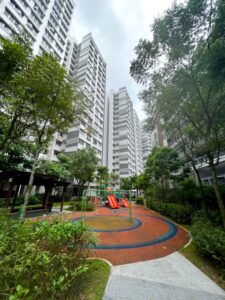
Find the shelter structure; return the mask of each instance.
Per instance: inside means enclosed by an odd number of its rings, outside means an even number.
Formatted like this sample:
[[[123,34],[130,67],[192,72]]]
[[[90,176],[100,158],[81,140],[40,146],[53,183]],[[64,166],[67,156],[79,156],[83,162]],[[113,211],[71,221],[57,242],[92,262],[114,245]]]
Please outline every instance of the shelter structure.
[[[5,171],[0,173],[0,187],[1,197],[6,198],[6,204],[7,208],[11,203],[11,211],[13,211],[15,206],[16,200],[21,189],[28,185],[30,174],[30,172],[20,171]],[[44,185],[45,191],[43,199],[42,208],[46,210],[49,208],[49,199],[52,193],[54,187],[62,187],[62,193],[60,198],[61,206],[60,212],[63,210],[64,197],[68,186],[71,183],[66,181],[61,180],[55,176],[43,174],[35,174],[34,179],[33,186],[39,187]]]

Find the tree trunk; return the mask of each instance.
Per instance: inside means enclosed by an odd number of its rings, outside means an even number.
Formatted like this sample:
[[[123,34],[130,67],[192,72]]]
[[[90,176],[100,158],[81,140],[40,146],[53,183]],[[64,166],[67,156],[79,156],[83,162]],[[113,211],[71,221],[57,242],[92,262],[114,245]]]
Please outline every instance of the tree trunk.
[[[208,209],[205,199],[205,193],[203,185],[198,169],[197,169],[194,161],[191,161],[192,166],[194,170],[195,174],[197,178],[198,184],[199,185],[202,197],[201,202],[201,208],[208,216]]]
[[[217,202],[220,212],[222,219],[223,225],[224,231],[225,229],[225,209],[222,197],[221,198],[221,193],[220,193],[218,180],[216,172],[215,165],[212,161],[210,164],[210,168],[212,173],[213,181],[213,186],[215,191]]]
[[[24,205],[23,203],[20,215],[20,221],[23,221],[28,203],[29,199],[32,189],[34,178],[36,168],[38,161],[39,153],[38,149],[35,154],[34,162],[32,168],[30,176],[29,181],[25,194]]]
[[[82,184],[78,183],[78,199],[80,202],[80,191],[81,185]]]

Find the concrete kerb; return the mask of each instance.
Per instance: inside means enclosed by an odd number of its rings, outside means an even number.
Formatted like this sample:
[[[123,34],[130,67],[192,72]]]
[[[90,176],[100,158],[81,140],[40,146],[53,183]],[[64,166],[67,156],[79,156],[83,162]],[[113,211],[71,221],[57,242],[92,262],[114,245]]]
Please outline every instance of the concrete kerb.
[[[103,258],[95,257],[90,257],[86,259],[89,260],[100,260],[105,262],[110,266],[111,270],[113,266],[111,262]]]

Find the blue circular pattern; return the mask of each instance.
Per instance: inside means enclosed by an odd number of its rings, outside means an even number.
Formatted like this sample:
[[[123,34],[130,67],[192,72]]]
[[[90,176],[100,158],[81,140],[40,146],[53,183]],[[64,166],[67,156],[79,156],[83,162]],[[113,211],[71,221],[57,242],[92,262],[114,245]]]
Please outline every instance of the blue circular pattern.
[[[96,244],[95,249],[109,250],[110,248],[111,250],[116,249],[132,249],[142,247],[150,246],[158,244],[166,241],[170,239],[176,235],[177,231],[177,226],[173,223],[169,221],[159,217],[150,217],[156,219],[157,219],[167,224],[169,228],[168,232],[167,232],[160,237],[154,239],[149,241],[139,243],[131,244],[110,245],[97,245]]]
[[[168,220],[165,219],[160,217],[149,216],[145,216],[145,217],[152,218],[164,223],[168,226],[169,230],[166,233],[161,236],[151,240],[144,242],[128,244],[111,245],[107,245],[101,244],[102,245],[97,245],[94,247],[95,249],[104,250],[126,249],[132,249],[141,247],[152,246],[166,241],[170,239],[175,236],[178,230],[177,226],[173,223]],[[134,219],[132,220],[136,223],[132,226],[124,229],[108,230],[104,230],[92,229],[93,231],[98,232],[116,232],[127,231],[135,229],[141,226],[142,222],[138,219]],[[76,222],[82,219],[84,219],[80,217],[73,220],[72,222]],[[98,217],[102,215],[96,215],[94,216],[90,216],[93,217]]]
[[[119,229],[107,230],[103,230],[92,228],[91,229],[92,231],[97,232],[116,232],[129,231],[137,228],[141,226],[142,224],[142,222],[141,221],[137,219],[133,219],[134,224],[132,226],[125,228]],[[72,222],[76,222],[84,218],[79,217],[81,218],[77,218],[72,221]],[[98,217],[102,215],[94,215],[96,216],[91,216],[91,218],[95,217],[99,218]],[[116,217],[122,217],[120,216],[113,216]],[[129,219],[128,217],[124,217],[124,218]],[[89,217],[84,217],[87,218]]]

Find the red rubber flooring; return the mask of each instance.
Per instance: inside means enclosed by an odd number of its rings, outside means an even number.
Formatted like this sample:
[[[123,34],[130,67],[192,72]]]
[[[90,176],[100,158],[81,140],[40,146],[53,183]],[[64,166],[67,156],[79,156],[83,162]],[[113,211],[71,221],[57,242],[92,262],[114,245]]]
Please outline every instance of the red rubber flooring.
[[[189,241],[190,237],[187,231],[164,218],[155,212],[150,210],[147,210],[140,206],[135,205],[133,208],[133,219],[140,223],[138,227],[129,230],[119,231],[97,232],[100,242],[97,249],[94,250],[93,256],[103,258],[109,260],[113,265],[117,265],[149,260],[165,256],[170,254],[180,249]],[[121,216],[128,217],[128,209],[123,208],[114,210],[104,207],[102,207],[93,212],[86,213],[86,217],[96,215],[96,217],[100,215]],[[80,215],[75,214],[79,217]]]
[[[135,221],[135,225],[132,225],[131,228],[126,228],[118,230],[110,229],[112,230],[95,230],[100,242],[93,251],[92,256],[106,259],[114,265],[126,264],[136,262],[154,259],[168,255],[180,249],[189,241],[190,237],[187,231],[151,210],[145,209],[141,206],[133,205],[132,212],[133,218]],[[85,216],[88,218],[88,216],[109,216],[121,216],[128,217],[128,208],[110,209],[106,207],[101,207],[93,212],[86,212]],[[66,219],[76,219],[80,217],[80,213],[74,212],[66,215]]]

